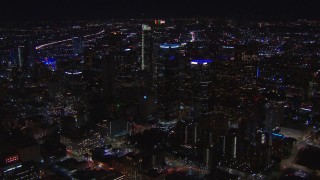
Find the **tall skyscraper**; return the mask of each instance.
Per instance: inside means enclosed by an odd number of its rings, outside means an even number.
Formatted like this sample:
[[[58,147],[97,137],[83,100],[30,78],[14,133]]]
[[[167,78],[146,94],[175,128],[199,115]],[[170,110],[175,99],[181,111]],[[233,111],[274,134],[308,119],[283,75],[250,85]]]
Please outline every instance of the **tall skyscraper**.
[[[240,145],[237,145],[238,141],[238,129],[231,128],[230,130],[229,128],[227,135],[224,137],[223,142],[223,152],[224,156],[228,159],[236,159],[238,154],[237,155],[238,146]]]
[[[25,46],[20,46],[16,49],[16,53],[13,53],[13,58],[14,56],[15,63],[14,63],[17,67],[24,68],[28,67],[31,62],[30,62],[32,57],[34,57],[34,54],[30,54],[31,52],[28,48],[30,47],[27,45]]]
[[[161,56],[158,60],[157,65],[157,81],[158,83],[157,87],[158,93],[159,107],[163,116],[159,117],[167,120],[177,119],[178,114],[178,109],[180,104],[181,88],[180,88],[183,84],[184,72],[183,59],[178,52],[179,46],[174,44],[161,45],[162,53],[161,51]]]
[[[103,59],[102,64],[102,79],[104,95],[108,100],[112,99],[113,96],[115,91],[115,62],[116,56],[114,53],[110,53]]]
[[[192,84],[191,82],[192,87],[191,89],[192,93],[193,105],[192,105],[195,115],[199,117],[204,115],[212,111],[213,111],[212,97],[211,88],[212,86],[211,67],[212,60],[192,60],[191,63],[191,76]]]
[[[21,68],[29,68],[34,66],[35,58],[35,47],[34,47],[32,42],[30,40],[29,42],[23,45],[17,47],[17,49],[11,51],[10,54],[10,58],[14,65]]]
[[[28,50],[27,55],[27,65],[29,68],[34,66],[35,58],[36,58],[35,55],[35,49],[34,45],[32,41],[29,41],[27,47],[27,52]]]
[[[17,58],[16,65],[19,67],[23,67],[25,64],[27,59],[25,58],[27,58],[26,55],[26,50],[24,46],[19,46],[17,50]]]
[[[142,70],[146,70],[146,69],[150,70],[150,66],[152,58],[152,49],[153,51],[152,44],[152,34],[151,27],[147,25],[143,24],[142,27],[142,39],[141,64],[141,68]]]
[[[271,133],[275,130],[279,128],[280,128],[281,123],[283,123],[284,119],[284,103],[280,101],[281,102],[271,102],[266,104],[266,112],[265,127],[267,132]]]
[[[73,42],[74,54],[76,55],[83,54],[84,50],[84,45],[83,41],[81,37],[75,37],[73,38]]]

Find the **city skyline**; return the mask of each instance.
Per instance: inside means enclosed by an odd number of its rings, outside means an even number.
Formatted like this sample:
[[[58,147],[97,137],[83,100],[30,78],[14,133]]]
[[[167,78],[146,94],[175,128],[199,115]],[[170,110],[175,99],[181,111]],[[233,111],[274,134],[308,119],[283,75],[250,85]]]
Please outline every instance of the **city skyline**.
[[[78,0],[28,0],[30,1],[14,0],[1,3],[0,16],[0,179],[68,179],[83,180],[96,179],[119,180],[217,180],[228,179],[267,180],[271,179],[288,180],[294,179],[311,180],[320,179],[320,35],[319,2],[314,0],[306,1],[243,1],[175,0],[149,1],[145,0],[133,1],[119,0],[110,2],[101,0],[82,1]]]

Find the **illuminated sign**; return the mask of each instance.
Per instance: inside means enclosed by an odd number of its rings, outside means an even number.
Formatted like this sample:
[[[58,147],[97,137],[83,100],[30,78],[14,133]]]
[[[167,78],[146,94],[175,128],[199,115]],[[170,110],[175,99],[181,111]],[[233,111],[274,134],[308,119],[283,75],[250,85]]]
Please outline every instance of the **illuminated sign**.
[[[155,25],[160,25],[165,24],[165,20],[154,20]]]
[[[161,44],[160,47],[162,49],[167,49],[172,48],[170,49],[175,49],[180,47],[180,44],[171,44],[163,43],[165,44]]]
[[[41,59],[37,62],[39,62],[45,65],[50,69],[53,71],[57,70],[56,69],[56,60],[53,58],[46,58],[48,57]]]
[[[200,59],[198,60],[192,60],[191,63],[192,65],[196,65],[201,64],[202,65],[206,65],[213,62],[213,60]]]
[[[56,63],[56,60],[53,58],[49,58],[45,57],[47,58],[43,58],[38,61],[39,62],[41,62],[46,65],[52,65]]]
[[[273,136],[278,137],[283,139],[284,137],[285,139],[285,136],[281,134],[273,133],[272,134]]]

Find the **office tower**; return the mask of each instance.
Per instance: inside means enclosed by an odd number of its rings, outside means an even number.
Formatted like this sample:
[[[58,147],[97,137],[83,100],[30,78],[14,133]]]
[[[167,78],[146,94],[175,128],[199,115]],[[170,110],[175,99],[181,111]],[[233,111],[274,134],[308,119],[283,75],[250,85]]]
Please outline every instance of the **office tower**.
[[[237,155],[238,151],[238,129],[232,128],[230,128],[227,133],[225,137],[224,135],[222,139],[222,148],[223,156],[227,159],[236,159],[238,154]]]
[[[15,49],[11,49],[9,55],[9,59],[11,67],[15,65],[16,59],[15,61],[16,57],[16,53]]]
[[[228,45],[224,45],[220,47],[219,50],[219,56],[218,54],[217,59],[222,60],[234,60],[235,58],[235,47],[233,46]]]
[[[83,54],[84,50],[84,43],[82,38],[80,37],[74,37],[73,40],[73,44],[74,54],[76,55]]]
[[[151,70],[150,68],[152,61],[153,46],[152,39],[152,34],[151,27],[143,24],[142,27],[142,43],[141,60],[141,69],[144,70]]]
[[[179,108],[181,103],[180,98],[182,95],[180,91],[184,81],[183,79],[184,77],[184,58],[179,55],[178,51],[179,45],[171,44],[160,45],[160,47],[162,50],[160,57],[157,63],[157,80],[158,84],[157,85],[158,97],[159,103],[158,101],[159,108],[161,115],[160,119],[170,120],[177,119],[179,114]]]
[[[266,113],[265,126],[265,130],[270,133],[271,133],[279,129],[281,124],[284,120],[284,102],[278,101],[280,102],[274,101],[266,104]]]
[[[213,82],[212,81],[212,71],[211,66],[212,60],[192,60],[191,63],[191,83],[192,99],[192,105],[195,116],[196,117],[203,117],[204,115],[213,111],[213,103],[212,94],[211,90]]]
[[[255,155],[256,156],[250,156],[252,164],[255,169],[260,170],[265,168],[270,165],[271,157],[271,143],[270,134],[266,132],[258,131],[257,130],[255,145],[253,150]]]
[[[65,145],[67,149],[67,151],[80,159],[86,153],[88,153],[93,149],[100,146],[102,142],[102,140],[99,132],[94,131],[96,130],[82,129],[77,129],[75,130],[69,131],[69,133],[66,132],[62,133],[61,138],[61,143]]]
[[[18,67],[23,68],[29,68],[34,66],[35,58],[35,47],[34,47],[32,42],[31,41],[23,45],[19,46],[15,49],[12,49],[10,52],[10,60],[12,64]]]
[[[114,53],[109,53],[102,61],[102,79],[104,96],[109,100],[110,100],[113,98],[115,91],[115,77],[116,77],[115,73],[116,67],[115,68],[116,54]]]
[[[27,59],[27,52],[25,46],[19,46],[17,49],[17,56],[16,63],[15,63],[18,67],[23,68],[21,67],[25,67]]]
[[[120,86],[120,81],[118,84],[116,81],[117,73],[116,75],[117,64],[122,58],[122,56],[116,52],[111,52],[103,59],[102,66],[102,79],[103,93],[105,109],[103,112],[103,116],[109,120],[109,135],[112,136],[122,133],[128,129],[126,120],[122,113],[125,107],[123,105],[127,101],[121,101],[121,97],[122,89]]]
[[[35,58],[36,58],[35,55],[35,49],[34,45],[32,41],[29,41],[26,47],[27,47],[27,67],[30,68],[34,66]]]

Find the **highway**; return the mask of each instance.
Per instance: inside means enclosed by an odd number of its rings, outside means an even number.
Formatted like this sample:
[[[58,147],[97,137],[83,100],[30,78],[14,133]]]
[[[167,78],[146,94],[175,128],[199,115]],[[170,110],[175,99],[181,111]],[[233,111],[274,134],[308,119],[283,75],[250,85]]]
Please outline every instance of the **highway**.
[[[57,44],[66,42],[71,41],[74,39],[72,38],[69,39],[61,40],[48,43],[40,45],[34,48],[37,50],[40,50],[46,47]],[[105,32],[105,30],[103,30],[99,32],[94,34],[91,34],[83,36],[85,38],[101,34]]]

